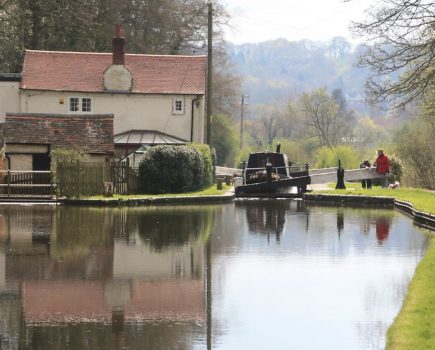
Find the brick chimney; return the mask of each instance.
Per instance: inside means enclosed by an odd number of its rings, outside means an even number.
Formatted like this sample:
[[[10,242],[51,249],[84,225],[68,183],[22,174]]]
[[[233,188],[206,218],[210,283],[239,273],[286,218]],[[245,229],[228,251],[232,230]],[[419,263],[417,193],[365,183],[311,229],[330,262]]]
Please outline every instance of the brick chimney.
[[[125,39],[123,36],[123,32],[122,28],[118,23],[115,28],[115,36],[112,40],[112,56],[113,58],[112,63],[115,65],[124,65],[124,60],[125,54],[124,49]]]
[[[116,25],[115,37],[112,40],[113,49],[112,54],[112,64],[108,66],[104,72],[104,85],[105,91],[112,92],[130,92],[132,88],[133,81],[132,74],[128,67],[125,64],[125,55],[124,48],[125,40],[122,29],[120,25]]]

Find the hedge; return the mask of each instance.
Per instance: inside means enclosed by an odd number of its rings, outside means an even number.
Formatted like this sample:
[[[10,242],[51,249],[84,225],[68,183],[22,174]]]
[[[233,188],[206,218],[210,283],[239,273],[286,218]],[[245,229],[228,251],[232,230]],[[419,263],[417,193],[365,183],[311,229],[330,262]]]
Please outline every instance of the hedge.
[[[213,178],[212,176],[214,172],[215,161],[216,157],[214,150],[212,150],[210,146],[206,144],[202,144],[192,143],[187,146],[197,150],[201,153],[204,162],[203,173],[204,174],[203,179],[203,186],[205,187],[211,185]]]
[[[211,177],[211,170],[209,157],[203,155],[194,144],[189,146],[158,146],[149,148],[145,153],[143,159],[139,165],[139,177],[141,192],[151,194],[174,193],[180,193],[198,190],[208,184]]]

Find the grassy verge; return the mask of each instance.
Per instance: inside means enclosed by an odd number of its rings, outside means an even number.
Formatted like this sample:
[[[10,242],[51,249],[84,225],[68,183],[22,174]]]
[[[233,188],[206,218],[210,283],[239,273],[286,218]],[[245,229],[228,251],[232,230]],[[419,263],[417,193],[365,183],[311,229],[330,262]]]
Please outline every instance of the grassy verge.
[[[388,331],[387,336],[387,350],[424,350],[435,349],[435,243],[435,239],[432,239],[428,251],[423,259],[418,266],[405,298],[401,311]],[[361,195],[370,196],[385,196],[392,197],[412,203],[415,209],[428,213],[435,214],[435,194],[426,190],[410,188],[402,188],[394,190],[375,187],[370,190],[361,189],[361,185],[351,184],[346,184],[347,190],[336,190],[316,191],[316,193]]]
[[[85,199],[96,199],[100,200],[109,199],[128,199],[153,198],[168,197],[191,196],[203,196],[218,195],[222,195],[226,193],[231,187],[223,184],[223,190],[217,190],[216,184],[210,186],[199,191],[184,193],[172,194],[145,194],[123,195],[114,195],[113,197],[95,196],[88,197]]]
[[[409,287],[407,296],[400,312],[393,324],[389,329],[387,335],[387,350],[423,350],[435,349],[435,250],[435,240],[432,239],[429,250],[424,258],[417,267],[414,277]]]
[[[372,196],[378,196],[393,197],[397,199],[409,202],[413,205],[416,210],[422,211],[428,213],[435,214],[435,193],[423,189],[409,188],[405,188],[395,189],[375,187],[369,190],[362,189],[360,184],[346,184],[347,190],[337,190],[333,189],[329,190],[316,191],[316,193],[337,194],[359,195]]]

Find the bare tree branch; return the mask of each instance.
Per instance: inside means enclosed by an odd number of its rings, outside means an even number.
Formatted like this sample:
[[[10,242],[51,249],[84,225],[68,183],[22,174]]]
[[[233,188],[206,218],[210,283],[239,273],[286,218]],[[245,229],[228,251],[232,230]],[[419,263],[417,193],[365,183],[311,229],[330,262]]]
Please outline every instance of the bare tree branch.
[[[370,45],[360,59],[359,66],[371,68],[372,74],[367,82],[368,100],[372,103],[387,103],[393,108],[401,108],[413,101],[424,99],[435,87],[435,3],[431,0],[382,0],[380,5],[371,9],[368,13],[370,18],[365,22],[353,24],[353,29],[356,34],[366,38]],[[397,78],[390,77],[395,74]]]

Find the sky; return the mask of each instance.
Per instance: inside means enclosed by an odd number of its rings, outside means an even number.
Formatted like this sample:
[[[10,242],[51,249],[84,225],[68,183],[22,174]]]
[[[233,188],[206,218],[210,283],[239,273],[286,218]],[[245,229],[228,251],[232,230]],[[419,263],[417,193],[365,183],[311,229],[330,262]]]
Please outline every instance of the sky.
[[[326,41],[336,36],[341,36],[354,43],[358,43],[358,39],[353,37],[349,27],[352,21],[362,21],[365,17],[365,11],[377,0],[353,0],[346,2],[342,0],[221,0],[232,16],[231,25],[235,28],[226,30],[226,40],[234,43],[259,42],[281,38],[285,38],[291,41],[305,39]]]

